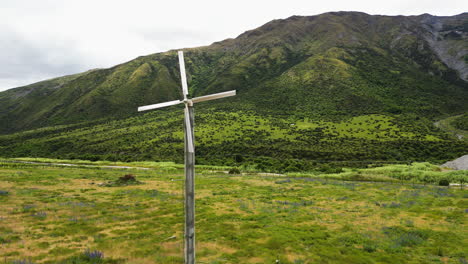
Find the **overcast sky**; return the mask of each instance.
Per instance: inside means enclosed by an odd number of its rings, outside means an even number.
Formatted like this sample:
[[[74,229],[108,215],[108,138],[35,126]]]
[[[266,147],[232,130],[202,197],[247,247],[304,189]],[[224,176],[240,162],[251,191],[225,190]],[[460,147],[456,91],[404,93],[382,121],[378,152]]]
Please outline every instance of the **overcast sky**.
[[[257,27],[274,19],[285,18],[294,15],[314,15],[330,11],[360,11],[372,14],[395,15],[418,15],[424,13],[442,16],[453,15],[468,11],[468,0],[446,0],[442,1],[408,0],[383,1],[375,0],[280,0],[236,0],[226,1],[218,0],[166,1],[152,0],[28,0],[0,0],[0,91],[51,78],[80,72],[95,68],[104,68],[125,62],[139,56],[178,48],[208,45],[216,41],[235,37],[246,31]]]

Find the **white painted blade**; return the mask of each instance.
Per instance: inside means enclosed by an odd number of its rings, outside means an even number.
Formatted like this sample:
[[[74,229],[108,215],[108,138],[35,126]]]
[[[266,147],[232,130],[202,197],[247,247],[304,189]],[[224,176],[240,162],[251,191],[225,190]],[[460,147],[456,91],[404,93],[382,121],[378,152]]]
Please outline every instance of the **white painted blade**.
[[[188,107],[186,104],[185,111],[185,126],[187,141],[188,147],[187,149],[189,153],[193,153],[194,151],[193,136],[189,113]]]
[[[175,105],[183,102],[179,100],[174,100],[176,101],[172,101],[156,104],[150,105],[138,107],[138,110],[139,112],[144,111],[165,107]]]
[[[179,60],[181,79],[182,87],[184,99],[187,99],[188,91],[187,81],[185,67],[183,51],[178,51]]]
[[[210,95],[198,97],[192,99],[192,102],[195,103],[206,101],[223,98],[226,97],[235,96],[236,94],[236,90],[231,90],[233,91],[224,92]]]

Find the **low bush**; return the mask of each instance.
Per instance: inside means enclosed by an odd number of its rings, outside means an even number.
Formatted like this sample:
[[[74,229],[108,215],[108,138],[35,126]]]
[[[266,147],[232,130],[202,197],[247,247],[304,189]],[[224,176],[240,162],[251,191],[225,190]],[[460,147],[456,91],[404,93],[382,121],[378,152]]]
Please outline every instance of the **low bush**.
[[[118,178],[116,181],[109,181],[106,183],[99,184],[101,185],[99,186],[110,187],[117,187],[133,185],[139,185],[144,183],[137,180],[135,175],[131,174],[127,174],[123,176]]]
[[[440,181],[439,179],[438,185],[441,186],[449,186],[450,184],[448,180],[446,179],[441,179]]]
[[[228,173],[231,174],[241,174],[241,171],[237,168],[231,168]]]
[[[104,258],[104,253],[98,250],[94,250],[86,249],[84,253],[83,254],[86,259],[91,260],[99,260]]]

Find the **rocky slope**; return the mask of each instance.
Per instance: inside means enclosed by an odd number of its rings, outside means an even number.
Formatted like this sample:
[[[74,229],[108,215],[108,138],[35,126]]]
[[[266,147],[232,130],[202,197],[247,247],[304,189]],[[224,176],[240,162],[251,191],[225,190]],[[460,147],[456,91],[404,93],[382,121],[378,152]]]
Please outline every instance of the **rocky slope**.
[[[441,167],[445,167],[450,168],[457,170],[468,170],[468,155],[465,155],[452,161],[447,162],[441,165]]]

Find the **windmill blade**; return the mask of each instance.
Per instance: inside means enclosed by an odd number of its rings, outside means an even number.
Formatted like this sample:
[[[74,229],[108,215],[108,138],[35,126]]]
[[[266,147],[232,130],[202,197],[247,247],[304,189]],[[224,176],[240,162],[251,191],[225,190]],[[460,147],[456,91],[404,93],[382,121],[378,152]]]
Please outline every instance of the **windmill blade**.
[[[193,153],[194,152],[193,135],[192,130],[192,126],[190,120],[189,110],[187,105],[186,104],[185,111],[185,126],[187,142],[188,145],[187,150],[189,153]]]
[[[187,99],[188,91],[187,81],[185,67],[183,51],[178,51],[179,60],[181,79],[182,87],[184,99]]]
[[[175,100],[173,101],[172,101],[156,104],[144,106],[138,107],[138,110],[139,112],[153,109],[165,107],[175,105],[183,102],[179,100]]]
[[[195,103],[206,101],[223,98],[226,97],[235,96],[236,94],[236,90],[231,90],[233,91],[224,92],[210,95],[198,97],[192,99],[192,102]]]

